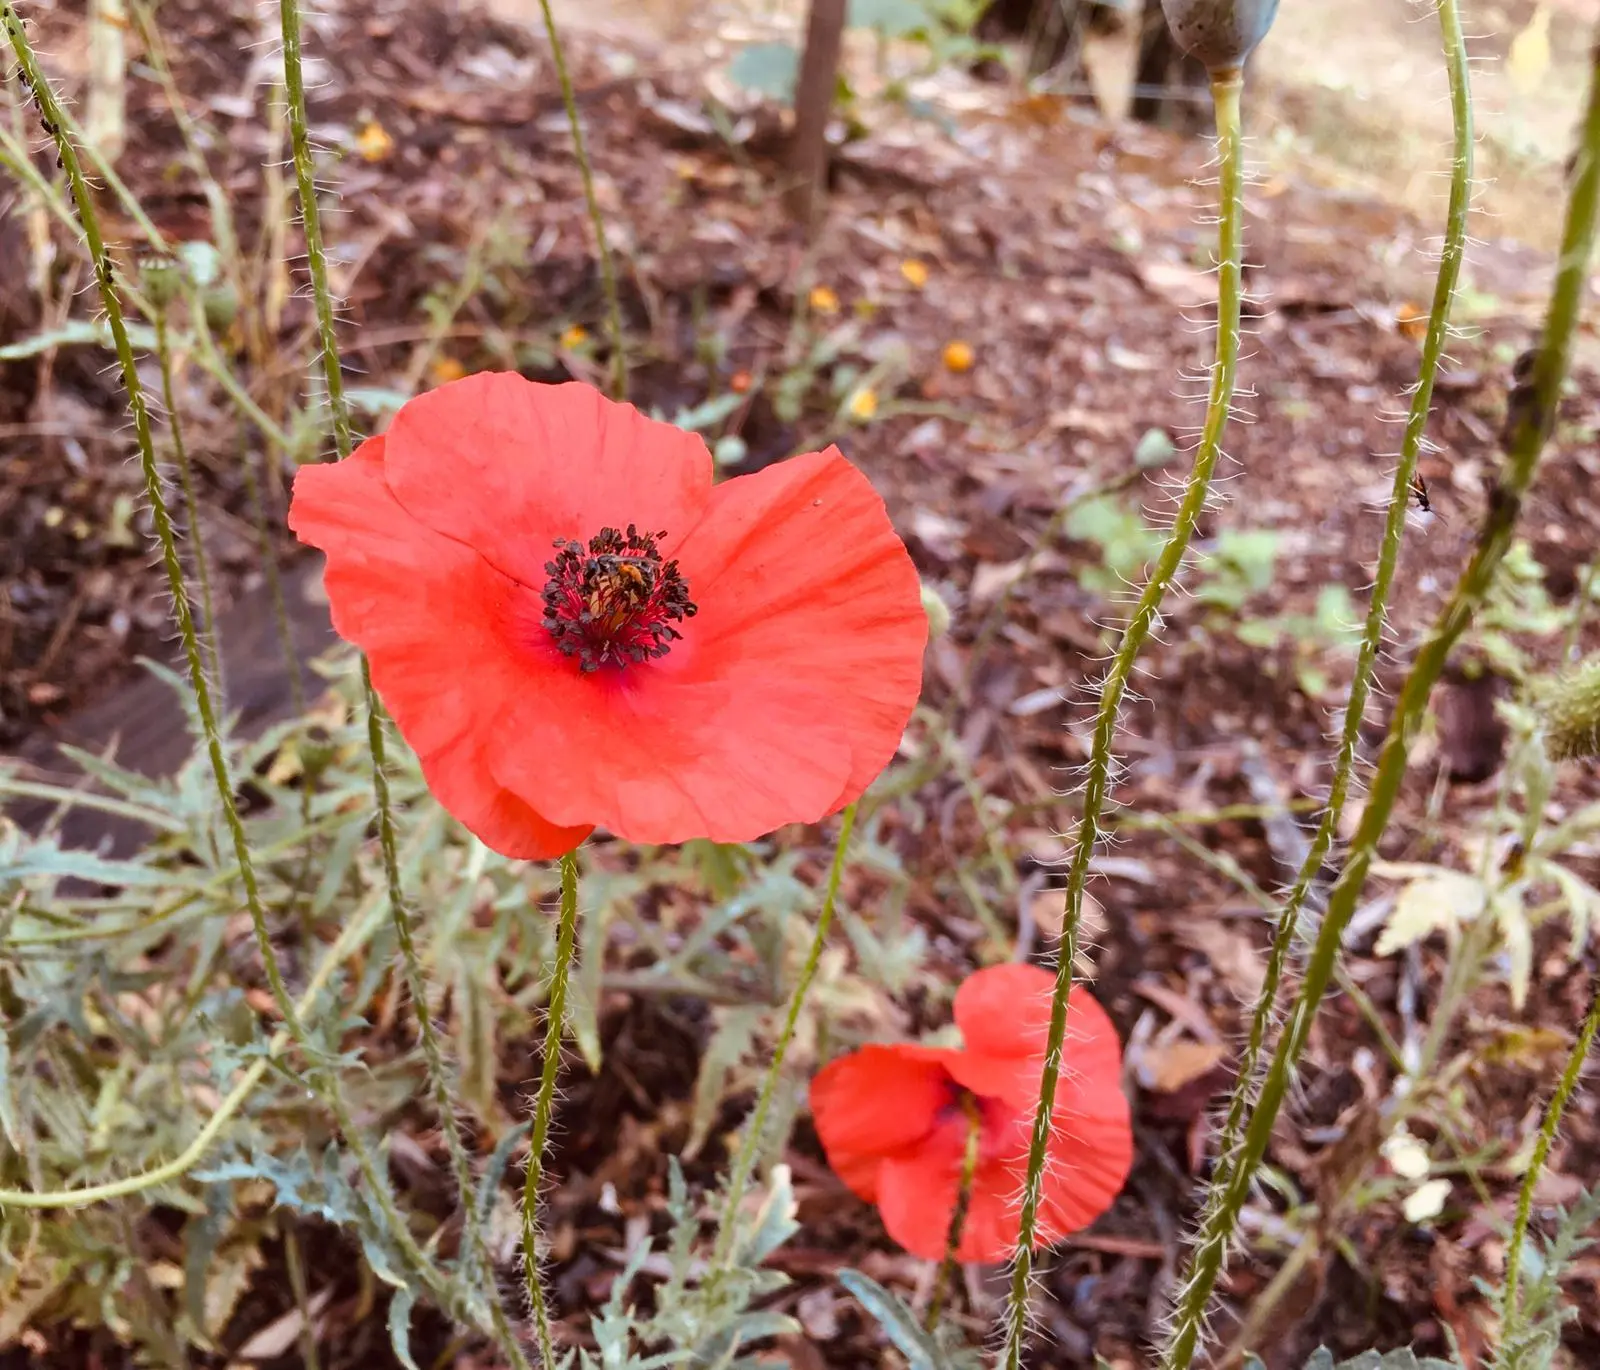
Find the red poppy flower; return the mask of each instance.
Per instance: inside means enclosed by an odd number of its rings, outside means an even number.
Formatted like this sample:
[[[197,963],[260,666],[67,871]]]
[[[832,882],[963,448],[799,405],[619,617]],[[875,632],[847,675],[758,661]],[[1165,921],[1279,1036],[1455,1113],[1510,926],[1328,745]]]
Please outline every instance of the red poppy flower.
[[[980,1127],[978,1162],[957,1255],[964,1262],[994,1262],[1009,1258],[1016,1244],[1032,1121],[1038,1098],[1054,976],[1038,966],[1010,963],[980,970],[964,981],[955,998],[954,1013],[965,1047],[947,1050],[908,1044],[870,1045],[830,1063],[813,1080],[809,1099],[816,1129],[835,1173],[859,1196],[877,1206],[890,1236],[912,1254],[932,1260],[942,1257],[957,1200],[971,1119]],[[1080,986],[1072,989],[1063,1064],[1054,1109],[1036,1238],[1043,1246],[1087,1225],[1108,1208],[1124,1184],[1133,1161],[1130,1110],[1120,1085],[1121,1059],[1116,1031],[1101,1006]]]
[[[712,460],[703,440],[577,384],[539,385],[514,374],[479,374],[444,385],[404,404],[389,427],[340,464],[306,466],[296,473],[289,523],[299,538],[327,553],[325,584],[336,630],[368,654],[373,681],[440,802],[488,845],[511,857],[545,858],[573,849],[597,824],[638,843],[750,840],[791,821],[815,821],[855,800],[892,757],[919,693],[926,625],[915,570],[871,484],[832,447],[712,487]]]

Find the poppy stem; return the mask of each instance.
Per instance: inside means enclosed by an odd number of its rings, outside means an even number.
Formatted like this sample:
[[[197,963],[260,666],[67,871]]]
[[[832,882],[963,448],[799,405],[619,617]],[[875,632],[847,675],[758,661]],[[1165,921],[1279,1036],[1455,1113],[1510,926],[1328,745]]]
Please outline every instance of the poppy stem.
[[[548,1139],[565,1025],[565,1008],[570,972],[576,946],[578,873],[576,856],[570,852],[560,858],[561,881],[557,941],[546,1002],[546,1022],[541,1079],[535,1103],[523,1197],[522,1230],[525,1286],[533,1317],[542,1366],[555,1367],[558,1363],[553,1343],[549,1313],[542,1284],[538,1248],[538,1203],[543,1174],[543,1156]]]
[[[1391,493],[1366,620],[1348,696],[1326,804],[1294,883],[1277,914],[1269,956],[1217,1149],[1217,1168],[1207,1192],[1201,1230],[1215,1229],[1222,1244],[1230,1240],[1237,1215],[1219,1211],[1230,1179],[1246,1115],[1260,1083],[1258,1077],[1264,1046],[1278,1019],[1277,996],[1301,921],[1301,914],[1323,867],[1336,835],[1359,752],[1376,663],[1384,642],[1388,605],[1413,494],[1413,486],[1467,241],[1475,148],[1468,57],[1457,0],[1439,0],[1438,11],[1449,82],[1454,128],[1454,145],[1446,228],[1420,365],[1419,380],[1412,397]],[[1205,1306],[1195,1307],[1184,1297],[1171,1333],[1174,1342],[1185,1335],[1185,1327],[1204,1318]]]
[[[981,1150],[982,1116],[975,1100],[966,1095],[962,1102],[969,1122],[956,1200],[947,1235],[944,1255],[937,1272],[924,1326],[930,1334],[936,1330],[942,1314],[947,1293],[956,1276],[958,1264],[958,1252],[970,1205]]]
[[[1033,1120],[1000,1363],[1007,1370],[1020,1370],[1028,1329],[1028,1299],[1053,1107],[1061,1072],[1070,991],[1077,953],[1084,892],[1115,770],[1114,745],[1122,701],[1140,653],[1155,627],[1165,595],[1179,573],[1222,455],[1222,439],[1231,411],[1239,353],[1242,276],[1243,163],[1240,112],[1242,72],[1235,67],[1211,74],[1219,148],[1219,290],[1216,352],[1202,434],[1173,526],[1135,606],[1101,688],[1074,852],[1068,870],[1065,907],[1039,1101]]]
[[[752,1114],[731,1168],[711,1264],[712,1274],[732,1267],[740,1207],[756,1162],[788,1048],[792,1040],[803,1004],[817,971],[833,917],[849,843],[857,814],[858,802],[845,808],[827,882],[823,904],[808,954],[789,1000],[786,1016]]]
[[[622,402],[627,399],[628,380],[623,321],[617,277],[599,203],[576,100],[562,45],[549,0],[540,0],[543,21],[559,83],[585,197],[587,210],[596,239],[596,254],[608,315],[608,324],[612,342],[612,398]]]
[[[192,469],[175,400],[172,359],[166,304],[154,301],[156,352],[161,377],[162,397],[175,465],[178,470],[187,521],[191,554],[200,592],[202,642],[210,659],[210,666],[218,700],[225,703],[226,695],[209,566],[205,551]]]
[[[1401,686],[1347,859],[1330,891],[1323,919],[1305,969],[1302,988],[1265,1072],[1231,1169],[1216,1184],[1224,1193],[1207,1205],[1169,1340],[1159,1361],[1164,1370],[1188,1370],[1200,1343],[1207,1305],[1223,1266],[1229,1238],[1265,1151],[1319,1006],[1337,964],[1341,943],[1400,792],[1411,743],[1420,729],[1432,690],[1453,648],[1474,619],[1511,544],[1521,506],[1554,425],[1561,387],[1569,368],[1600,211],[1600,43],[1594,49],[1588,105],[1572,179],[1554,285],[1541,343],[1516,370],[1518,382],[1509,399],[1503,461],[1470,559]]]
[[[1567,1105],[1575,1091],[1600,1026],[1600,979],[1596,979],[1591,1005],[1579,1035],[1571,1050],[1556,1089],[1545,1111],[1536,1143],[1520,1189],[1512,1232],[1508,1246],[1501,1311],[1500,1346],[1506,1349],[1516,1345],[1523,1311],[1518,1298],[1519,1277],[1535,1191],[1541,1177]]]
[[[388,784],[383,710],[373,686],[368,660],[362,655],[360,674],[366,714],[380,850],[392,920],[402,954],[408,991],[418,1023],[428,1082],[450,1157],[464,1223],[464,1259],[469,1275],[486,1277],[492,1266],[477,1212],[474,1183],[441,1050],[427,1002],[426,985],[403,898],[392,804]],[[279,0],[285,105],[317,324],[320,357],[337,456],[342,461],[350,456],[354,445],[350,411],[344,391],[334,309],[318,203],[303,74],[301,26],[297,0]],[[485,1300],[495,1343],[518,1370],[529,1364],[490,1279]]]

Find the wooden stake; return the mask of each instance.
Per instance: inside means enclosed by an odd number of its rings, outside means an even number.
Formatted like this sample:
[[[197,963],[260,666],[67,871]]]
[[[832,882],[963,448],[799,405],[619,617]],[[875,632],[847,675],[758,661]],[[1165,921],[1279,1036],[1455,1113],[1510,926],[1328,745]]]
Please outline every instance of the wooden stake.
[[[806,41],[797,80],[795,98],[796,121],[790,152],[790,166],[795,178],[785,197],[792,216],[810,229],[825,202],[828,164],[827,127],[833,106],[848,0],[811,0]]]

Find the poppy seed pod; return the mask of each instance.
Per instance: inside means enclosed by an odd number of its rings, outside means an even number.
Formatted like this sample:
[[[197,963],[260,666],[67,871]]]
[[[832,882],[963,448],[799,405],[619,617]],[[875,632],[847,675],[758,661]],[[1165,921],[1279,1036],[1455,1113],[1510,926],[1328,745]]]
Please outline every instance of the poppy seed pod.
[[[1536,701],[1545,729],[1547,750],[1553,760],[1573,759],[1600,755],[1600,655],[1592,657],[1535,688]]]
[[[140,265],[140,279],[141,287],[155,308],[165,310],[178,298],[182,285],[181,273],[177,259],[164,255],[147,257]]]
[[[1173,35],[1179,45],[1205,65],[1212,73],[1239,67],[1264,37],[1276,15],[1279,0],[1162,0],[1162,7]]]

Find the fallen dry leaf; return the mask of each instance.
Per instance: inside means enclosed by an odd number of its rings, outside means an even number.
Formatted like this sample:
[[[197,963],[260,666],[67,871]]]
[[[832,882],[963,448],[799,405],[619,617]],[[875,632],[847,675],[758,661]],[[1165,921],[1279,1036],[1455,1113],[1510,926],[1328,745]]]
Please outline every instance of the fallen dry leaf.
[[[1140,278],[1148,289],[1181,309],[1197,308],[1216,303],[1218,288],[1218,276],[1213,272],[1202,271],[1181,262],[1157,260],[1143,263],[1138,268]]]
[[[1208,1043],[1180,1040],[1167,1045],[1149,1045],[1141,1051],[1135,1069],[1135,1076],[1143,1088],[1158,1093],[1172,1093],[1183,1088],[1214,1069],[1228,1053],[1225,1043]]]
[[[1179,940],[1205,957],[1233,994],[1243,1002],[1253,1003],[1258,995],[1265,976],[1264,961],[1260,951],[1240,927],[1217,920],[1205,919],[1182,924],[1178,929]]]

